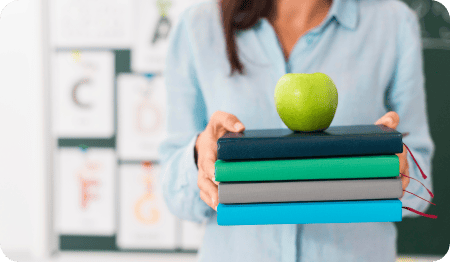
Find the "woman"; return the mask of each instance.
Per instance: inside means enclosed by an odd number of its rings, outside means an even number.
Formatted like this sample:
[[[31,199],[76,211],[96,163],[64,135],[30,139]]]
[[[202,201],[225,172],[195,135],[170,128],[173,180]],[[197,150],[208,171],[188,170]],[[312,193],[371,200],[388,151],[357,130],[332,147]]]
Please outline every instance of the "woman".
[[[308,73],[321,72],[331,76],[339,91],[339,103],[332,125],[383,124],[410,134],[404,141],[410,148],[426,174],[430,174],[430,163],[433,152],[433,144],[429,134],[425,102],[420,33],[416,15],[404,4],[396,0],[297,0],[263,1],[223,0],[219,6],[212,2],[202,3],[187,10],[172,33],[166,65],[165,77],[168,96],[168,138],[160,148],[164,172],[163,187],[166,203],[172,212],[183,219],[206,223],[206,231],[199,255],[201,261],[396,261],[396,230],[393,223],[317,224],[220,227],[217,223],[215,209],[218,203],[217,183],[213,181],[217,139],[227,131],[239,132],[248,129],[286,128],[276,113],[273,95],[277,80],[286,73]],[[417,168],[405,151],[399,155],[403,188],[423,197],[427,197],[426,191],[414,180],[410,185],[408,176],[423,180]],[[423,212],[428,204],[407,193],[402,199],[403,205]],[[430,178],[424,184],[430,188]],[[404,211],[403,216],[412,214],[408,211]]]

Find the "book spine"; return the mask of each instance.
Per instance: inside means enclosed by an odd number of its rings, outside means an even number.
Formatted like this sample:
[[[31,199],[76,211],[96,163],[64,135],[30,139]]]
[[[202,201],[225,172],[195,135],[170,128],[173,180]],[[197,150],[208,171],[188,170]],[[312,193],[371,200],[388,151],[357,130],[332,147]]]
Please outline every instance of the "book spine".
[[[278,224],[304,224],[327,223],[355,223],[378,222],[396,222],[402,220],[402,202],[399,200],[370,200],[368,201],[342,201],[332,202],[280,203],[258,204],[247,204],[229,205],[219,204],[217,208],[217,219],[218,225],[224,226],[237,225],[255,225]]]
[[[399,161],[397,155],[385,155],[383,156],[340,157],[330,158],[314,158],[306,159],[245,161],[229,161],[217,160],[215,163],[215,175],[216,181],[223,182],[254,181],[270,181],[293,180],[312,180],[335,179],[377,178],[386,177],[394,177],[399,176]]]
[[[259,203],[293,202],[308,201],[332,201],[355,200],[384,199],[389,199],[400,198],[403,192],[401,178],[378,179],[339,180],[311,181],[268,182],[238,183],[231,183],[223,182],[218,185],[219,197],[219,203],[226,204]]]
[[[394,135],[375,135],[331,137],[309,137],[304,139],[284,137],[283,138],[245,139],[226,139],[218,141],[218,159],[223,160],[265,159],[280,158],[322,157],[335,156],[383,155],[401,153],[403,149],[402,138],[398,133]]]

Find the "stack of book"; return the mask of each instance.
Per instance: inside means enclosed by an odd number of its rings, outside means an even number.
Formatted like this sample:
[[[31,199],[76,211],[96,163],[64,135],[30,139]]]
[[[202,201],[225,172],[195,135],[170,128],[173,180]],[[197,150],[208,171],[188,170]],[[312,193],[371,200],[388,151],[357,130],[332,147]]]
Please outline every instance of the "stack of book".
[[[259,130],[248,130],[241,133],[227,133],[218,140],[218,159],[215,164],[215,177],[219,184],[219,204],[217,208],[217,220],[219,225],[297,224],[323,223],[382,222],[402,221],[402,203],[398,198],[402,196],[403,191],[399,171],[399,159],[395,154],[403,151],[402,134],[382,125],[365,125],[363,126],[350,126],[330,127],[326,131],[313,133],[300,133],[285,129]]]

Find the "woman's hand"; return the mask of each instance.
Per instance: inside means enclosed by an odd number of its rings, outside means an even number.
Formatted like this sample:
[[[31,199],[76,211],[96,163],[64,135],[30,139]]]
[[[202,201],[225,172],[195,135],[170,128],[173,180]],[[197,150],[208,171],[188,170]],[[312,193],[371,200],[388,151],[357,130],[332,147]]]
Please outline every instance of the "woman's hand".
[[[197,183],[200,190],[200,197],[207,205],[216,210],[217,210],[218,200],[218,182],[215,182],[215,169],[214,165],[217,158],[217,140],[228,131],[233,132],[242,132],[245,128],[243,124],[239,121],[237,117],[231,114],[220,111],[216,111],[211,117],[206,129],[198,136],[195,147],[197,151],[198,157],[197,165],[199,170]]]
[[[400,167],[400,173],[405,175],[406,176],[401,176],[403,190],[406,190],[407,187],[410,181],[409,174],[409,167],[407,159],[407,151],[404,145],[403,146],[403,152],[397,155],[399,159]],[[387,113],[382,117],[378,120],[377,120],[375,124],[378,125],[378,124],[382,124],[393,129],[396,129],[397,125],[398,125],[400,120],[398,114],[392,111]],[[403,191],[402,198],[405,192],[406,191]]]

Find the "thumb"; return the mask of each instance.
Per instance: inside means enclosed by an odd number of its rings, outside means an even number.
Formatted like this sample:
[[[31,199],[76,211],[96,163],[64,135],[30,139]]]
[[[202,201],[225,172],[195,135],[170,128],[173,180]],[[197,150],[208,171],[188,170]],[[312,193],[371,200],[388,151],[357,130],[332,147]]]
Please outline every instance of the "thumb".
[[[241,132],[245,130],[245,126],[238,120],[238,122],[236,122],[233,126],[235,130],[233,131],[236,132]]]
[[[391,111],[387,113],[382,117],[378,120],[376,121],[375,125],[383,124],[384,125],[395,130],[399,123],[399,117],[397,113],[393,111]]]
[[[232,114],[231,114],[224,112],[218,111],[214,113],[213,117],[217,122],[224,130],[224,131],[237,132],[241,132],[245,129],[244,125],[240,122],[238,118]]]
[[[227,115],[222,123],[223,127],[228,131],[233,132],[241,132],[245,130],[245,128],[243,124],[241,123],[237,117],[231,114],[227,114]]]

